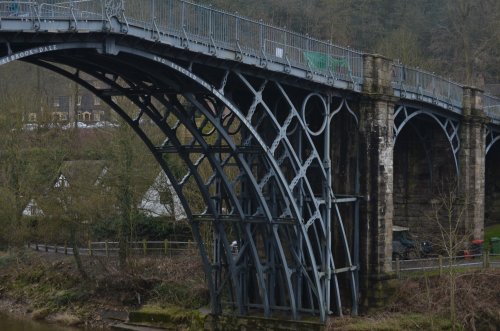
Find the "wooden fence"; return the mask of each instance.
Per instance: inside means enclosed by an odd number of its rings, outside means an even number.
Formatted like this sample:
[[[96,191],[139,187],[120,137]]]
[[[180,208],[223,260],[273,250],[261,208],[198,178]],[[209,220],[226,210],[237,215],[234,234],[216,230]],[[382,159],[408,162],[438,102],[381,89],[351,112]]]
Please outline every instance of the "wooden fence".
[[[170,256],[196,248],[196,243],[189,241],[171,241],[167,240],[161,241],[144,241],[127,242],[127,250],[130,255],[157,256]],[[79,247],[78,251],[80,255],[95,256],[102,256],[107,257],[118,256],[120,242],[107,241],[99,242],[91,242],[89,241],[85,247]],[[33,243],[28,243],[28,247],[37,251],[40,251],[70,255],[73,255],[73,249],[66,244],[61,245]]]

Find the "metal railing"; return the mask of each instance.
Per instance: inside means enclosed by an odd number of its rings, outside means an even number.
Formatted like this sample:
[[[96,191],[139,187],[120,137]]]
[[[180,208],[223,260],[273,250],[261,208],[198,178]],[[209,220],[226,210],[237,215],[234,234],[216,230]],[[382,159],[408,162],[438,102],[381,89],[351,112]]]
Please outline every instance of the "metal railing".
[[[395,64],[393,66],[393,88],[398,89],[403,92],[410,92],[422,96],[424,96],[447,103],[456,107],[462,108],[463,96],[463,85],[429,72],[416,68],[407,67],[402,64]]]
[[[16,18],[33,22],[34,26],[53,20],[66,20],[74,23],[73,28],[77,29],[78,23],[84,21],[102,21],[104,29],[111,24],[112,18],[118,19],[126,28],[120,32],[127,33],[131,27],[144,30],[149,33],[150,37],[160,42],[166,36],[178,40],[177,47],[203,46],[216,56],[219,50],[234,52],[236,60],[241,60],[245,57],[255,58],[264,67],[271,62],[282,65],[286,73],[294,69],[305,70],[310,78],[314,74],[337,80],[352,82],[352,89],[363,83],[363,53],[281,28],[235,14],[183,0],[36,0],[34,1],[0,1],[0,15],[1,19]],[[404,93],[408,92],[462,109],[463,85],[418,68],[410,68],[396,62],[393,66],[393,87]],[[489,116],[500,119],[500,99],[485,95],[485,108]]]
[[[189,241],[173,241],[166,240],[162,241],[146,241],[128,242],[127,247],[128,253],[132,255],[155,256],[171,256],[197,248],[196,243]],[[109,257],[118,256],[119,248],[119,242],[104,241],[102,242],[89,242],[86,247],[80,247],[78,250],[80,255],[95,256],[102,256]],[[73,249],[66,244],[63,245],[53,244],[28,243],[28,247],[37,251],[69,255],[73,255]]]
[[[483,96],[483,104],[484,110],[487,116],[495,120],[500,121],[500,97],[496,97],[491,95],[485,94]]]
[[[500,254],[494,254],[486,252],[481,254],[451,257],[446,257],[440,256],[432,258],[425,258],[406,260],[395,259],[392,263],[392,267],[398,277],[399,277],[403,274],[411,274],[415,273],[439,271],[441,275],[445,269],[452,268],[487,268],[489,267],[500,268]]]
[[[255,20],[207,6],[180,0],[129,0],[125,2],[118,0],[113,1],[97,0],[39,0],[37,1],[0,1],[0,16],[4,18],[14,17],[41,22],[58,19],[73,21],[77,25],[79,20],[95,20],[110,21],[112,17],[116,17],[128,25],[147,30],[160,41],[166,35],[179,39],[179,43],[188,48],[192,45],[204,45],[215,54],[219,50],[228,50],[243,56],[257,57],[263,65],[267,63],[278,63],[283,65],[285,70],[295,68],[334,79],[347,81],[356,84],[363,84],[363,53],[316,39]]]
[[[163,33],[177,35],[184,40],[186,48],[191,43],[200,43],[212,48],[215,53],[217,49],[226,49],[244,55],[258,58],[265,62],[273,62],[305,70],[317,74],[361,84],[363,79],[363,64],[362,53],[319,40],[281,28],[275,27],[268,24],[206,6],[178,0],[144,0],[144,1],[127,1],[124,14],[129,24],[157,32],[160,37]],[[308,54],[318,54],[318,61],[311,60]],[[342,67],[334,65],[338,61],[342,61],[346,64]]]

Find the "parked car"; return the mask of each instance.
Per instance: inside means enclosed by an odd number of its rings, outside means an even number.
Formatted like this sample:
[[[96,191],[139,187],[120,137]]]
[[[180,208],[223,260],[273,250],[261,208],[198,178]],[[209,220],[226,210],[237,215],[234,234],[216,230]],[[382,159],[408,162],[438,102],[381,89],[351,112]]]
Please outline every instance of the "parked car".
[[[458,254],[458,255],[466,259],[472,259],[475,257],[482,255],[483,252],[484,240],[478,240],[473,240],[469,243],[466,245],[469,246]]]
[[[419,242],[413,239],[410,233],[410,229],[408,227],[404,227],[395,225],[393,227],[393,238],[392,245],[393,251],[392,255],[393,259],[399,258],[400,259],[415,259],[428,256],[433,252],[432,244],[427,241],[421,241]]]

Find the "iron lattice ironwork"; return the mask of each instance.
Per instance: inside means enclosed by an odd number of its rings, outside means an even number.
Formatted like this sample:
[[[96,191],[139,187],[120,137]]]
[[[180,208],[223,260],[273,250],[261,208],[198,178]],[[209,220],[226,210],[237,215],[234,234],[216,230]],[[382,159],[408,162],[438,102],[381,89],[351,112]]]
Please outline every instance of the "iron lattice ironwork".
[[[494,145],[499,141],[500,141],[500,130],[496,127],[488,127],[486,131],[486,154],[488,154]]]
[[[411,123],[412,119],[418,116],[424,116],[432,118],[439,126],[443,131],[449,143],[453,155],[456,173],[459,174],[459,164],[458,160],[460,148],[460,138],[459,133],[460,125],[460,121],[453,116],[447,115],[443,115],[443,113],[431,109],[427,107],[420,107],[401,105],[396,108],[394,116],[394,122],[393,126],[395,141],[396,142],[398,136],[405,126]],[[427,139],[414,127],[416,133],[422,143],[426,146],[425,150],[426,155],[430,149],[429,145],[431,142]]]
[[[0,65],[16,60],[24,60],[57,72],[87,88],[103,100],[131,126],[151,151],[169,178],[188,216],[202,259],[209,287],[213,312],[218,314],[228,309],[244,314],[254,309],[262,310],[266,316],[284,311],[296,319],[302,314],[317,314],[323,322],[332,310],[340,314],[347,305],[354,314],[358,309],[359,221],[359,177],[354,195],[338,197],[333,193],[331,120],[341,112],[352,115],[356,124],[360,121],[350,105],[350,98],[361,91],[363,83],[363,53],[341,47],[213,8],[179,0],[133,0],[39,1],[0,1],[0,29],[6,45]],[[414,103],[398,106],[394,115],[394,137],[416,116],[425,115],[434,119],[446,134],[458,169],[459,125],[456,117],[462,115],[463,86],[424,71],[393,64],[392,88],[395,96]],[[342,216],[342,203],[352,204],[355,210],[350,225]],[[498,98],[487,97],[489,114],[497,114]],[[86,73],[103,84],[95,87],[80,74]],[[489,131],[488,150],[498,139],[497,133]],[[431,105],[428,109],[416,105]]]
[[[346,99],[232,69],[218,69],[194,62],[177,62],[139,49],[121,45],[105,46],[113,52],[95,52],[96,43],[58,44],[54,51],[23,59],[58,73],[82,85],[110,105],[135,131],[151,150],[169,178],[186,212],[201,254],[211,296],[213,313],[219,314],[228,309],[244,314],[256,309],[263,311],[266,317],[284,310],[296,319],[303,314],[316,314],[323,322],[332,310],[340,314],[346,304],[351,305],[350,310],[356,312],[358,305],[357,268],[352,244],[353,230],[347,234],[338,203],[356,203],[356,198],[337,199],[332,190],[330,120],[342,110],[354,114]],[[97,87],[80,76],[86,74],[103,83]],[[333,246],[341,247],[340,259],[334,258]],[[338,242],[331,241],[335,229]],[[339,105],[332,109],[333,100]]]
[[[104,5],[106,16],[108,19],[112,17],[121,17],[121,16],[125,9],[124,4],[124,0],[105,0]]]

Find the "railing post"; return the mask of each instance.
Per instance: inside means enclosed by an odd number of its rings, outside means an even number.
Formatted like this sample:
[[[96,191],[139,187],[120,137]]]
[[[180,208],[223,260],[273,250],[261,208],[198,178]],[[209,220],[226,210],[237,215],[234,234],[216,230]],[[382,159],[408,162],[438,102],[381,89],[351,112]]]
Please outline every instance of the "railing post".
[[[168,253],[168,241],[166,238],[164,241],[164,251],[165,257]]]
[[[146,256],[147,252],[147,242],[144,238],[143,243],[143,255]]]
[[[105,242],[105,251],[106,257],[109,257],[109,245],[107,239]]]
[[[398,279],[400,278],[401,274],[400,261],[399,257],[396,257],[396,275]]]
[[[448,99],[451,104],[451,80],[449,77],[448,82]]]
[[[88,244],[89,256],[93,256],[92,245],[91,241],[89,239]]]
[[[211,5],[209,5],[209,10],[208,8],[209,14],[209,19],[208,23],[209,27],[209,37],[212,37],[213,30],[212,29],[212,12]]]
[[[151,16],[150,18],[151,22],[151,27],[153,31],[153,35],[154,34],[155,24],[155,0],[152,0],[151,9]]]
[[[433,72],[432,79],[432,91],[433,97],[436,97],[436,93],[435,78],[434,73]]]
[[[67,244],[67,242],[65,242],[64,245],[64,254],[67,255],[68,255]]]
[[[45,252],[48,252],[48,245],[46,242],[45,247]]]
[[[263,27],[264,29],[263,21],[261,18],[259,21],[260,31],[259,35],[260,41],[259,39],[260,47],[261,51],[264,52],[264,35]]]
[[[236,11],[235,22],[235,36],[236,42],[238,45],[239,41],[239,16],[238,18],[237,13]]]
[[[420,84],[420,72],[417,70],[415,70],[415,75],[416,83],[417,93],[421,93],[422,91]]]
[[[483,268],[489,268],[489,252],[487,251],[483,251],[482,258],[483,256]]]
[[[35,250],[38,251],[39,251],[39,246],[37,242],[35,245]]]
[[[58,246],[56,243],[54,247],[55,253],[58,253]]]
[[[185,28],[185,3],[184,1],[180,1],[182,2],[181,13],[181,27],[184,28]]]

